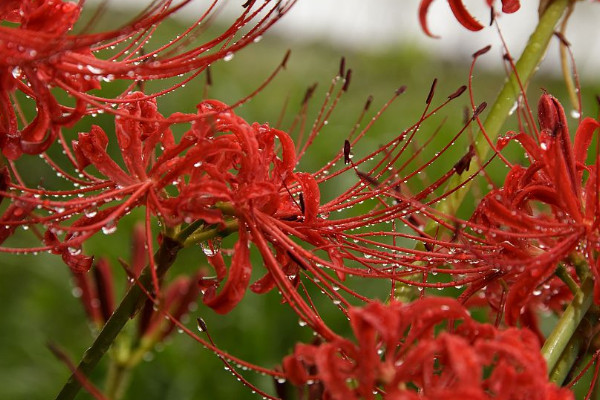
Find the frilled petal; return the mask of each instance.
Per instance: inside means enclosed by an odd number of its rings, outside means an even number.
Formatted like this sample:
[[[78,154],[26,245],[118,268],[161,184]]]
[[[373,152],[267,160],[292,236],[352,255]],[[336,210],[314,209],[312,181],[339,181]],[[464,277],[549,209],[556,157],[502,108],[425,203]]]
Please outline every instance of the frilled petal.
[[[214,290],[206,290],[203,300],[205,304],[212,308],[218,313],[225,314],[232,310],[243,297],[249,284],[252,269],[249,256],[248,238],[245,227],[241,226],[238,232],[239,236],[234,249],[234,253],[226,282],[220,293],[216,294]]]
[[[482,29],[483,27],[468,11],[461,0],[447,0],[453,13],[458,22],[466,28],[472,31],[477,31]],[[430,6],[433,0],[422,0],[419,7],[419,18],[422,29],[428,36],[435,37],[429,30],[427,22],[427,14]]]

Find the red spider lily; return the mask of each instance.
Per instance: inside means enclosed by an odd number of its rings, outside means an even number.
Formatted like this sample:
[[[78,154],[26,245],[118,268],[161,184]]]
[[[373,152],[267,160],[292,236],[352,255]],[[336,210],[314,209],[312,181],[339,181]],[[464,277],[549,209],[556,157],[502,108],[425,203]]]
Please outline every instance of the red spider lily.
[[[472,16],[468,11],[461,0],[447,0],[453,13],[458,22],[466,28],[472,31],[477,31],[482,29],[483,25]],[[428,36],[435,37],[429,30],[427,22],[427,15],[430,5],[435,0],[421,0],[419,7],[419,18],[422,29]],[[520,0],[502,0],[502,11],[505,13],[513,13],[520,9]],[[494,0],[485,0],[490,7],[494,2]]]
[[[325,104],[303,147],[298,150],[288,133],[266,125],[247,123],[225,104],[212,100],[201,102],[195,115],[175,114],[166,119],[158,112],[156,101],[138,92],[125,96],[123,104],[116,110],[115,131],[124,166],[120,166],[107,150],[108,136],[97,126],[79,136],[71,148],[61,141],[65,154],[81,177],[59,168],[61,175],[77,185],[77,189],[56,191],[27,188],[24,184],[10,184],[11,188],[28,195],[28,202],[38,208],[27,221],[46,227],[46,246],[29,251],[49,250],[60,255],[75,272],[88,269],[93,260],[81,253],[82,243],[97,232],[112,233],[121,217],[137,207],[146,207],[148,253],[152,253],[151,217],[157,217],[172,233],[195,229],[184,245],[214,239],[207,247],[216,245],[217,236],[238,232],[238,238],[229,269],[222,252],[208,257],[217,277],[203,279],[204,302],[218,312],[227,313],[240,301],[250,283],[251,266],[248,247],[251,242],[262,255],[267,274],[249,287],[256,293],[263,293],[277,287],[285,300],[312,328],[327,339],[335,336],[321,320],[307,296],[309,292],[300,278],[304,276],[344,311],[351,301],[344,294],[363,302],[367,299],[342,283],[346,274],[411,283],[415,271],[428,272],[427,261],[454,260],[453,255],[430,252],[436,246],[448,246],[444,242],[424,232],[425,219],[436,218],[428,206],[445,196],[442,186],[453,174],[465,172],[474,153],[470,151],[445,173],[439,173],[448,160],[442,160],[442,153],[457,140],[463,129],[437,154],[415,166],[414,160],[418,158],[424,147],[411,154],[405,151],[413,142],[417,130],[434,113],[465,91],[461,88],[435,109],[429,110],[434,95],[433,88],[427,99],[426,109],[418,122],[380,148],[357,159],[351,155],[375,119],[360,132],[353,133],[332,161],[315,173],[296,172],[296,166],[347,88],[348,79],[334,79],[328,99],[335,99],[330,107]],[[326,203],[321,200],[321,186],[349,176],[354,183]],[[359,216],[331,218],[333,212],[361,206],[365,202],[370,205]],[[169,128],[177,121],[193,121],[178,143]],[[409,187],[417,178],[429,172],[437,177],[432,185]],[[413,250],[414,242],[423,242],[426,250]],[[347,163],[333,172],[336,163],[343,159]],[[408,246],[398,246],[396,241],[410,241]],[[47,158],[51,166],[58,168],[59,163]],[[23,198],[8,191],[8,197]],[[93,167],[103,176],[94,176]],[[155,276],[155,290],[159,286]]]
[[[540,130],[535,132],[535,138],[523,132],[499,139],[500,149],[512,140],[518,141],[526,151],[531,163],[528,167],[513,165],[502,187],[492,191],[483,198],[472,219],[485,233],[486,243],[495,245],[495,250],[491,253],[483,251],[478,255],[484,263],[489,263],[509,287],[505,301],[506,321],[511,325],[516,323],[525,305],[537,301],[558,310],[570,296],[569,290],[554,275],[555,269],[561,264],[574,274],[573,264],[578,260],[585,260],[595,279],[595,302],[600,302],[600,272],[598,268],[598,256],[599,224],[597,156],[588,164],[588,151],[594,133],[600,126],[597,120],[586,118],[581,121],[575,135],[575,142],[571,141],[563,108],[554,97],[544,94],[540,100],[538,110]],[[488,289],[488,297],[495,298],[498,307],[500,295],[494,292],[503,291],[500,285],[490,285]]]
[[[285,358],[283,364],[286,376],[294,385],[322,385],[323,391],[321,399],[374,399],[378,393],[387,399],[495,399],[574,399],[570,390],[560,388],[548,381],[546,363],[539,351],[540,346],[535,336],[526,329],[499,330],[491,325],[478,323],[469,316],[468,311],[454,299],[429,297],[405,305],[395,302],[385,305],[375,302],[363,308],[353,308],[348,312],[356,341],[341,338],[318,345],[297,345],[294,354]],[[439,326],[446,326],[446,331],[439,332]]]
[[[213,2],[202,16],[175,40],[150,51],[145,51],[145,46],[152,46],[150,38],[162,21],[191,1],[185,0],[173,6],[172,0],[156,1],[137,18],[121,28],[108,32],[74,34],[70,32],[79,17],[83,2],[76,3],[59,0],[6,1],[0,9],[0,18],[12,23],[0,28],[0,149],[8,159],[17,159],[22,153],[37,154],[44,152],[61,133],[61,127],[71,126],[86,115],[102,112],[114,112],[112,108],[126,101],[121,97],[110,99],[99,97],[89,92],[101,88],[101,82],[124,81],[134,83],[179,76],[189,72],[193,74],[158,94],[162,94],[178,87],[204,70],[214,61],[230,56],[256,39],[291,7],[295,1],[277,2],[273,6],[269,0],[254,8],[254,1],[247,2],[241,16],[222,34],[200,45],[188,46],[190,42],[201,32],[217,7],[217,1]],[[32,120],[28,120],[19,99],[19,92],[29,97],[35,106],[36,114]],[[75,100],[75,106],[60,103],[52,88],[59,88]],[[256,24],[237,37],[254,20]]]

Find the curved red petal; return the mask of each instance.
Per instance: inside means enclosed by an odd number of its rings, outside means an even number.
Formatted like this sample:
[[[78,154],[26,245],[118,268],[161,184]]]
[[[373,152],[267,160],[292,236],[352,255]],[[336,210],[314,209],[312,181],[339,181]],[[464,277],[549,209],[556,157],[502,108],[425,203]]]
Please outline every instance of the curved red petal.
[[[243,297],[250,280],[252,269],[249,256],[248,239],[245,227],[242,225],[239,230],[239,237],[236,243],[227,281],[219,294],[215,295],[211,292],[207,291],[203,300],[206,305],[212,308],[219,314],[225,314],[232,310]]]
[[[466,28],[472,31],[477,31],[482,29],[483,27],[467,10],[461,0],[447,0],[453,13],[458,22]]]
[[[513,13],[520,9],[520,1],[518,0],[502,0],[502,11],[505,13]]]
[[[421,27],[426,35],[436,38],[440,36],[433,35],[430,31],[428,27],[427,20],[427,15],[429,7],[431,4],[433,0],[422,0],[419,6],[419,19]]]

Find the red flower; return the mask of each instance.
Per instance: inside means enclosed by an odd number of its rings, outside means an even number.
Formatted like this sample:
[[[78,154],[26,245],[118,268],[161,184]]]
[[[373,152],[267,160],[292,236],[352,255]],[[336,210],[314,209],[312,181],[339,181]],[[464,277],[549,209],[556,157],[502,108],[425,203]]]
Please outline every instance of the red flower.
[[[60,134],[63,127],[70,127],[86,115],[102,112],[114,112],[113,108],[123,102],[122,97],[110,99],[99,97],[89,91],[101,88],[101,83],[118,80],[131,82],[130,90],[135,83],[178,76],[194,71],[193,75],[160,92],[165,93],[176,88],[206,69],[211,63],[232,55],[258,37],[290,8],[294,1],[272,4],[268,1],[254,8],[254,0],[247,3],[240,17],[222,34],[192,48],[186,48],[185,42],[189,36],[196,38],[196,29],[211,16],[217,4],[211,5],[195,24],[170,43],[151,51],[143,52],[151,35],[162,21],[191,1],[186,0],[175,5],[169,0],[156,2],[137,18],[126,25],[115,30],[97,33],[73,34],[71,30],[78,19],[83,4],[59,0],[26,0],[3,2],[0,10],[0,18],[13,24],[0,26],[0,149],[8,159],[17,159],[22,153],[37,154],[44,152]],[[22,92],[35,103],[36,114],[30,121],[22,117],[22,106],[16,99],[15,92]],[[55,95],[54,87],[60,89],[75,100],[75,106],[62,104]],[[255,26],[240,38],[236,37],[243,27],[255,21]]]
[[[538,110],[540,130],[535,132],[535,137],[522,132],[499,140],[499,149],[511,140],[517,140],[526,151],[531,163],[528,167],[514,165],[507,176],[503,186],[490,192],[481,202],[471,220],[482,228],[485,235],[485,243],[493,245],[493,251],[481,251],[478,255],[483,263],[490,265],[509,286],[506,302],[506,320],[511,325],[516,323],[525,305],[536,300],[557,310],[570,296],[569,290],[554,275],[556,267],[561,263],[574,274],[573,264],[576,260],[585,259],[595,279],[595,301],[600,304],[600,271],[598,265],[599,226],[597,156],[588,164],[588,150],[594,133],[600,126],[599,122],[588,117],[581,121],[575,135],[575,143],[571,141],[563,108],[554,97],[544,94],[540,100]],[[499,285],[488,287],[488,296],[495,297],[489,291],[503,290]]]
[[[429,110],[434,92],[428,95],[425,113],[417,123],[378,149],[354,160],[352,152],[359,152],[358,142],[366,130],[347,141],[327,165],[315,173],[297,172],[296,165],[333,110],[324,108],[304,147],[298,148],[288,133],[265,124],[247,123],[228,106],[215,100],[200,102],[197,114],[175,114],[165,119],[158,111],[156,101],[139,92],[125,96],[115,114],[115,132],[124,167],[118,164],[107,150],[108,136],[100,127],[93,126],[90,132],[79,133],[71,148],[63,142],[62,146],[75,171],[58,170],[63,177],[77,185],[76,189],[55,191],[28,188],[12,183],[10,188],[29,196],[28,202],[38,208],[27,220],[47,228],[45,249],[60,254],[74,271],[87,270],[93,260],[81,253],[81,245],[100,230],[107,234],[114,231],[120,218],[138,206],[146,209],[146,242],[151,253],[152,235],[150,228],[153,217],[159,218],[164,228],[163,234],[177,235],[186,231],[183,246],[203,242],[217,276],[202,281],[205,303],[220,313],[227,313],[236,306],[249,288],[257,294],[277,288],[284,299],[312,329],[328,340],[336,336],[323,322],[318,311],[302,293],[308,281],[344,312],[350,303],[348,297],[366,301],[360,293],[342,283],[347,275],[412,283],[415,272],[430,273],[425,261],[440,262],[453,259],[453,255],[431,252],[435,247],[446,243],[423,231],[426,218],[435,218],[427,206],[447,195],[440,187],[453,175],[466,172],[473,153],[472,149],[451,168],[437,153],[422,164],[411,163],[416,155],[405,152],[426,119],[464,91],[461,87],[436,109]],[[252,266],[248,249],[253,243],[260,253],[266,270],[263,277],[251,284]],[[354,184],[346,184],[327,201],[322,201],[321,186],[348,178]],[[191,126],[177,143],[170,129],[173,123],[191,121]],[[237,232],[238,238],[234,248],[219,252],[219,238]],[[408,185],[425,171],[435,176],[435,182],[424,188],[420,179],[413,193]],[[347,80],[337,78],[328,98],[338,98],[347,88]],[[360,214],[336,219],[331,214],[355,207],[361,208]],[[425,250],[414,250],[414,242],[424,242]],[[406,247],[395,244],[401,240],[410,242]],[[48,159],[51,166],[58,168],[58,163]],[[344,165],[334,168],[343,159]]]
[[[477,31],[483,28],[483,27],[468,11],[461,0],[447,0],[456,19],[460,23],[466,28],[473,31]],[[429,30],[427,23],[427,15],[429,7],[434,0],[421,0],[419,7],[419,18],[422,29],[428,36],[435,37]],[[505,13],[515,13],[520,7],[520,0],[502,0],[502,11]],[[485,0],[490,7],[494,2],[494,0]]]
[[[404,305],[394,302],[388,305],[373,303],[363,308],[352,308],[349,313],[356,341],[341,338],[318,345],[297,345],[294,354],[285,358],[283,364],[287,379],[295,385],[308,385],[323,384],[323,399],[374,399],[378,393],[387,399],[454,399],[458,398],[479,399],[573,399],[573,393],[548,382],[546,364],[539,350],[540,346],[535,335],[526,329],[498,330],[491,325],[478,323],[470,317],[467,311],[454,299],[429,297]],[[445,327],[447,331],[439,332],[439,327]]]

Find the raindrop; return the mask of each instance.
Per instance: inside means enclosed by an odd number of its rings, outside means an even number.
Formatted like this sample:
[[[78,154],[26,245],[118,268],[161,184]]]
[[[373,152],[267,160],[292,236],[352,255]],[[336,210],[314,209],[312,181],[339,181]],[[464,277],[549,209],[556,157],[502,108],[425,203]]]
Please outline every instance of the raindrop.
[[[214,239],[209,241],[200,243],[200,245],[205,255],[209,257],[216,256],[220,251],[220,239]]]
[[[113,220],[108,223],[102,227],[102,232],[107,235],[114,233],[116,231],[117,227]]]
[[[231,61],[234,57],[234,53],[232,52],[228,52],[223,58],[224,61],[226,62]]]

